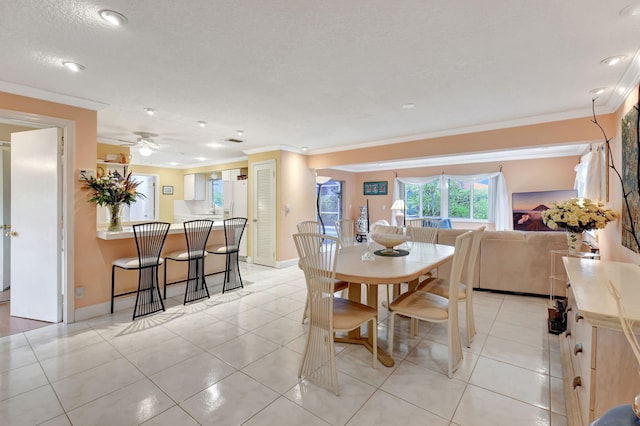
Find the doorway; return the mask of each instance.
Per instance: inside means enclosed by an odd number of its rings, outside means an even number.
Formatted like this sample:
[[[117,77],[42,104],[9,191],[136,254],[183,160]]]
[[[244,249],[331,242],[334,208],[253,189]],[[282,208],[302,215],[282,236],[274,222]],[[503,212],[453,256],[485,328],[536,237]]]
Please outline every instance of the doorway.
[[[60,172],[54,180],[56,180],[57,203],[59,211],[58,234],[52,255],[43,260],[57,263],[59,279],[57,284],[58,290],[54,295],[46,297],[55,300],[60,307],[60,314],[54,321],[74,322],[74,294],[73,287],[74,277],[72,256],[67,256],[67,253],[73,253],[73,230],[74,216],[72,187],[74,182],[73,175],[74,166],[72,157],[64,152],[73,152],[75,144],[75,122],[70,120],[62,119],[34,114],[0,109],[0,139],[9,142],[11,138],[11,133],[20,132],[26,132],[36,129],[57,128],[64,139],[64,147],[60,142],[60,149],[54,150],[49,161],[59,164]],[[29,320],[16,317],[4,318],[9,310],[7,307],[10,303],[3,303],[0,312],[0,322],[6,327],[9,322],[17,323],[19,327],[10,330],[9,334],[33,328],[28,324]],[[2,202],[2,208],[9,207],[11,201],[17,198],[8,193],[8,202]],[[36,196],[27,201],[31,208],[37,208],[37,203],[34,204],[34,199],[41,199]],[[10,144],[4,143],[7,153],[9,159],[11,154]],[[11,239],[4,236],[6,231],[2,229],[3,248],[6,239]],[[0,330],[0,335],[7,334],[7,330]],[[11,225],[10,221],[4,222],[0,225]],[[3,287],[12,285],[10,281],[5,285],[3,280]],[[10,287],[7,296],[12,294]],[[49,324],[36,321],[41,325]],[[6,257],[2,256],[3,264]],[[41,161],[39,168],[43,167]],[[3,171],[8,168],[2,167]],[[31,223],[29,228],[34,227]]]
[[[343,187],[344,183],[341,181],[331,180],[321,185],[316,183],[319,200],[319,215],[325,227],[326,235],[337,236],[337,232],[335,227],[335,223],[343,218]]]

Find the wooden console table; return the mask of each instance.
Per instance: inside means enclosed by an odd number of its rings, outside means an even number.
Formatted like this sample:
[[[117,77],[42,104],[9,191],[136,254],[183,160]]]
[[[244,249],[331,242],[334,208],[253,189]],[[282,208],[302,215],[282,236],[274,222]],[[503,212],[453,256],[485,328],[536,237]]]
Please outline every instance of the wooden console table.
[[[634,396],[640,392],[640,366],[621,330],[618,312],[614,298],[610,293],[607,282],[611,281],[620,293],[626,313],[636,324],[635,333],[640,336],[640,266],[628,263],[564,257],[563,262],[568,275],[567,331],[560,336],[567,415],[569,425],[587,425],[615,406],[632,403]]]

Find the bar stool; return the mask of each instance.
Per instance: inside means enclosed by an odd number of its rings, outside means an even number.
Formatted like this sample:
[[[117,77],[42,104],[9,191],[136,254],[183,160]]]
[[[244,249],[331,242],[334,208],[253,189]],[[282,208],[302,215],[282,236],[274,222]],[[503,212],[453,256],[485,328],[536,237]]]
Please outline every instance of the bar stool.
[[[192,220],[183,223],[184,227],[187,250],[173,252],[165,256],[164,281],[164,297],[166,300],[166,290],[168,285],[186,282],[184,300],[183,304],[210,297],[204,274],[204,264],[206,253],[205,248],[214,220]],[[181,280],[167,283],[167,268],[169,260],[180,262],[188,261],[188,274],[186,280]]]
[[[111,313],[114,313],[114,298],[136,293],[136,298],[133,315],[133,321],[138,317],[165,310],[158,284],[158,267],[165,261],[160,256],[170,225],[169,223],[159,222],[151,222],[133,225],[133,229],[138,256],[134,257],[116,259],[112,263],[111,296]],[[116,268],[139,271],[137,290],[123,293],[115,294],[115,272]]]
[[[224,219],[225,245],[208,247],[205,249],[209,253],[226,256],[226,262],[223,287],[222,293],[228,291],[243,287],[242,279],[240,273],[238,261],[239,253],[239,246],[243,232],[246,226],[247,218],[235,217],[235,218]]]

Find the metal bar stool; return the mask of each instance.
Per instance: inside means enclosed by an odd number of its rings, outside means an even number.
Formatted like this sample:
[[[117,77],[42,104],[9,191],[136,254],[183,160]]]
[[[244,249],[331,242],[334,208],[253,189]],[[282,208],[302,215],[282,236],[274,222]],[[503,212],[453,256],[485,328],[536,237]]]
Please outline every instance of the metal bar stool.
[[[133,225],[133,229],[138,256],[134,257],[116,259],[112,263],[111,296],[111,313],[114,313],[114,298],[136,293],[136,298],[133,315],[133,321],[138,317],[165,310],[158,284],[158,267],[165,261],[160,256],[170,225],[169,223],[159,222],[152,222]],[[115,272],[116,268],[139,271],[137,290],[123,293],[115,294]]]
[[[247,218],[235,217],[235,218],[224,219],[225,245],[221,246],[217,246],[207,247],[207,252],[214,254],[226,256],[226,262],[223,287],[222,293],[239,288],[243,288],[243,285],[238,263],[239,257],[239,248],[242,235],[246,226]]]
[[[206,254],[205,247],[214,222],[213,220],[194,220],[183,223],[184,227],[187,249],[186,251],[177,251],[165,256],[164,281],[164,297],[166,300],[166,291],[168,285],[186,282],[184,300],[183,304],[210,297],[205,278],[204,271],[204,264]],[[188,272],[187,279],[171,282],[167,282],[167,268],[169,260],[181,262],[188,261]]]

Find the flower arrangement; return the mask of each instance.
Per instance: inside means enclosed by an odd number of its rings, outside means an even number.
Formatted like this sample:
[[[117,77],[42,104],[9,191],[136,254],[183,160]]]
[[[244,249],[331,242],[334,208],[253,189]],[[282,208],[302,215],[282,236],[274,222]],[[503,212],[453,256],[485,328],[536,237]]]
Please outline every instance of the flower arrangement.
[[[124,204],[129,205],[138,198],[143,198],[144,194],[137,192],[136,189],[139,183],[131,178],[131,171],[124,177],[117,172],[110,172],[98,178],[83,176],[83,180],[86,182],[86,186],[94,191],[93,195],[88,202],[93,202],[101,206],[108,205]]]
[[[603,229],[609,222],[618,218],[621,215],[607,207],[602,203],[596,203],[587,198],[572,198],[559,204],[554,202],[552,208],[541,212],[543,222],[551,229],[563,228],[570,232],[581,233],[586,230],[599,229]]]

